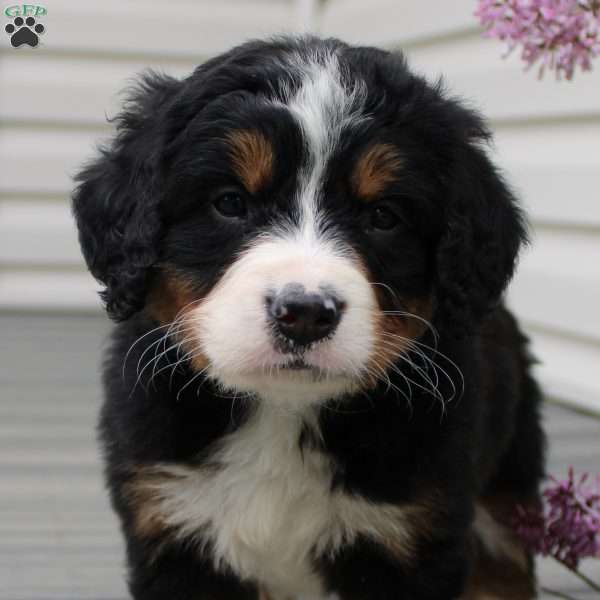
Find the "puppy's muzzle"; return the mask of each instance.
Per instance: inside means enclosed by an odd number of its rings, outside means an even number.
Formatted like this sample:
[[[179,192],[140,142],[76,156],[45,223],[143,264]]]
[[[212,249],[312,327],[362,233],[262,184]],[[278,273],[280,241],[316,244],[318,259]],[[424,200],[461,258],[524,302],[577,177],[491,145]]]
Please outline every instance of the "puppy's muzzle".
[[[285,286],[279,293],[268,295],[266,301],[267,312],[277,337],[286,347],[287,351],[293,351],[298,352],[316,342],[332,336],[340,322],[346,304],[333,292],[322,289],[318,292],[307,293],[304,287],[300,284],[293,283]]]

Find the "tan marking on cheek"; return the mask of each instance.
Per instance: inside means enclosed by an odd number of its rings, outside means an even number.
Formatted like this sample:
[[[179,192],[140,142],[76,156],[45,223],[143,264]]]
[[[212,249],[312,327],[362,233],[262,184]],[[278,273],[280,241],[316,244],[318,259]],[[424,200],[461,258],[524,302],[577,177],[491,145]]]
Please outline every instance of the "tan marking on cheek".
[[[168,267],[164,267],[157,275],[152,287],[146,309],[147,313],[155,319],[162,325],[171,323],[184,312],[187,305],[194,301],[194,295],[191,283],[183,276]]]
[[[386,371],[410,348],[412,341],[418,339],[427,328],[426,322],[430,321],[433,312],[431,296],[404,301],[402,310],[412,316],[385,314],[383,306],[389,306],[390,302],[385,301],[384,295],[388,293],[385,288],[375,285],[375,293],[378,299],[378,307],[373,315],[374,327],[374,346],[368,366],[369,372],[373,374],[372,383],[377,379],[385,376]]]
[[[241,130],[233,133],[229,136],[230,150],[230,156],[236,173],[248,192],[256,193],[270,181],[273,175],[274,154],[272,145],[261,132],[250,130]]]
[[[360,157],[355,166],[351,179],[354,190],[358,196],[366,200],[376,200],[390,183],[396,180],[403,163],[397,148],[389,144],[376,144]]]
[[[177,321],[181,326],[173,326],[171,334],[174,338],[181,341],[183,352],[191,353],[190,364],[194,370],[199,371],[205,368],[208,363],[208,359],[200,349],[200,341],[194,333],[195,326],[190,320],[194,308],[198,307],[202,296],[195,292],[190,281],[169,267],[164,267],[156,276],[145,311],[162,326],[169,325]]]
[[[409,300],[403,300],[402,310],[415,316],[405,316],[388,314],[384,311],[400,310],[392,307],[396,298],[390,296],[391,292],[387,287],[373,283],[373,278],[367,267],[361,259],[355,258],[356,267],[370,283],[376,299],[375,306],[371,314],[371,320],[374,340],[371,354],[366,366],[366,375],[364,379],[364,386],[368,388],[376,385],[378,381],[385,380],[387,371],[407,349],[411,341],[416,339],[422,335],[433,315],[433,300],[431,296]]]

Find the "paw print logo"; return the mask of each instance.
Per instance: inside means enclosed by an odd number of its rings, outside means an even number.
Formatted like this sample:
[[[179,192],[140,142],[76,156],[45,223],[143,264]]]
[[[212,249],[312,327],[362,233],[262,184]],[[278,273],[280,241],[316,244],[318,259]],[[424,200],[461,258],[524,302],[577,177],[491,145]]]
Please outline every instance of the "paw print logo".
[[[12,46],[16,48],[25,44],[35,48],[39,42],[39,34],[44,33],[45,27],[41,23],[37,23],[33,17],[29,16],[25,20],[19,16],[14,18],[13,22],[6,25],[5,30],[8,35],[11,35],[10,41]]]

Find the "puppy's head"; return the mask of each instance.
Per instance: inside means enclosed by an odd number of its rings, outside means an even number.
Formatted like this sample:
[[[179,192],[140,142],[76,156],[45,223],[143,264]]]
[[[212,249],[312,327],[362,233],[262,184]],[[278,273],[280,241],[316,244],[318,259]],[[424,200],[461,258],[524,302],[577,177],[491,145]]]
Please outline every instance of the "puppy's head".
[[[204,64],[183,82],[157,75],[146,76],[119,118],[119,136],[79,176],[74,205],[83,251],[92,273],[106,286],[103,295],[109,315],[120,321],[143,309],[162,324],[174,323],[171,332],[187,350],[189,362],[225,387],[280,398],[296,392],[311,400],[328,398],[384,377],[433,323],[443,336],[466,335],[497,302],[512,272],[525,229],[512,197],[481,147],[488,135],[479,117],[408,71],[402,56],[367,48],[354,48],[337,41],[305,38],[248,43]]]

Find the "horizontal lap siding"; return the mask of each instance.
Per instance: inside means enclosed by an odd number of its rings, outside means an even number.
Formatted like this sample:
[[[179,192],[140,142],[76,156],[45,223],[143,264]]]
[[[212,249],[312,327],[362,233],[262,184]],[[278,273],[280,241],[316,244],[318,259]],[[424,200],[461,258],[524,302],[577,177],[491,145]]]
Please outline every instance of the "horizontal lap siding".
[[[600,171],[600,63],[592,74],[577,74],[573,82],[556,82],[550,73],[540,82],[533,71],[525,74],[517,55],[502,61],[503,45],[481,38],[472,14],[475,4],[471,0],[437,3],[435,10],[421,0],[330,0],[319,14],[319,30],[351,41],[405,49],[411,65],[433,81],[442,75],[450,92],[465,98],[489,117],[496,137],[492,152],[527,208],[533,225],[533,245],[523,256],[509,299],[531,333],[549,393],[600,410],[600,385],[594,379],[600,356]],[[111,134],[105,118],[115,116],[122,97],[118,92],[131,83],[131,78],[149,66],[182,77],[205,58],[243,39],[277,31],[292,31],[297,14],[291,3],[271,1],[247,2],[241,0],[190,2],[180,1],[162,5],[136,2],[50,3],[43,49],[14,51],[5,41],[0,50],[0,307],[82,310],[97,309],[96,285],[83,269],[67,201],[73,173],[93,154],[93,145]]]

